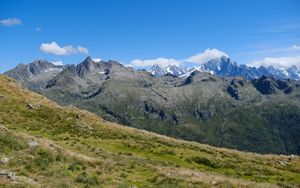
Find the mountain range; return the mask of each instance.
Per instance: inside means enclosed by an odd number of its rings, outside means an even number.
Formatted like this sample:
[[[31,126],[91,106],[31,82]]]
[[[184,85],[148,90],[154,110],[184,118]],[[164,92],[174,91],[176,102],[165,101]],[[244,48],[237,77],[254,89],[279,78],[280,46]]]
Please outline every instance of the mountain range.
[[[15,68],[4,73],[4,74],[17,80],[25,87],[31,90],[39,90],[45,88],[47,84],[47,82],[55,76],[65,68],[67,67],[65,66],[61,66],[55,65],[45,60],[36,60],[29,64],[20,64],[15,67]]]
[[[188,77],[192,72],[196,71],[205,72],[213,74],[224,77],[226,76],[237,77],[243,77],[249,80],[258,78],[264,75],[267,76],[271,76],[277,79],[287,79],[300,80],[300,72],[298,71],[296,66],[286,67],[288,68],[269,66],[267,67],[263,66],[257,67],[253,67],[245,65],[239,65],[235,62],[231,61],[229,57],[222,56],[217,58],[212,59],[198,66],[190,68],[185,68],[179,67],[175,65],[169,65],[163,68],[158,65],[153,65],[150,72],[155,76],[162,76],[169,73],[175,76]]]
[[[187,72],[180,77],[170,73],[162,76],[154,76],[150,72],[126,67],[115,61],[105,61],[95,62],[89,57],[77,65],[59,66],[52,65],[45,61],[35,61],[28,65],[20,65],[4,74],[15,79],[25,87],[39,93],[64,106],[74,106],[94,113],[109,121],[117,122],[124,125],[155,132],[177,138],[205,143],[215,146],[231,148],[247,151],[263,153],[300,154],[300,81],[291,79],[277,79],[269,75],[263,75],[258,78],[250,79],[251,74],[247,73],[248,77],[239,77],[242,72],[241,67],[245,67],[245,70],[259,70],[243,66],[239,66],[231,62],[229,58],[222,58],[218,60],[213,60],[203,65],[203,69]],[[204,69],[215,70],[217,74],[207,73]]]
[[[72,107],[62,107],[38,94],[22,88],[13,79],[0,75],[0,187],[145,187],[154,188],[177,187],[266,187],[299,187],[300,157],[295,155],[264,155],[212,147],[207,145],[175,139],[145,131],[126,127],[106,121],[92,113]]]

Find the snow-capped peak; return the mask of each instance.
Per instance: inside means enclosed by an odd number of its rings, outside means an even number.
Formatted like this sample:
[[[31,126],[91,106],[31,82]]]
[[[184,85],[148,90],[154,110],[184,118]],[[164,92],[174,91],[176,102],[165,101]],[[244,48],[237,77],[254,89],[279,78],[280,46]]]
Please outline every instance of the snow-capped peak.
[[[175,65],[169,65],[165,67],[160,67],[160,66],[156,64],[152,66],[151,71],[152,75],[157,76],[162,76],[168,73],[173,74],[171,75],[177,76],[181,75],[187,72],[187,70],[185,68],[179,67]]]
[[[188,70],[187,69],[183,69],[177,66],[169,66],[162,68],[157,65],[152,67],[152,74],[156,76],[162,76],[169,73],[175,76],[183,77],[187,77],[193,73],[194,71],[205,72],[212,74],[215,74],[221,76],[226,76],[237,77],[235,76],[243,77],[247,79],[252,79],[261,77],[262,75],[271,76],[277,79],[287,79],[300,80],[300,72],[298,71],[296,66],[292,66],[287,68],[272,66],[271,65],[266,67],[262,66],[258,67],[253,67],[245,65],[239,65],[235,62],[233,62],[227,57],[223,56],[216,59],[212,59],[205,63],[199,65]]]

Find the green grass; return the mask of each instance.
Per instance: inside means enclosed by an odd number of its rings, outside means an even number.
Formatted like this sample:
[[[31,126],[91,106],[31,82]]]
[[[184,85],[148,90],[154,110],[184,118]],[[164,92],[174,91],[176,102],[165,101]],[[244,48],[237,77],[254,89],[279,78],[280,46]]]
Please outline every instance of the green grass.
[[[1,136],[0,139],[0,152],[6,154],[8,154],[12,152],[12,151],[16,151],[24,149],[28,147],[28,145],[24,142],[17,139],[13,137],[12,137],[10,133],[8,133],[6,134]]]
[[[237,100],[229,96],[225,93],[220,95],[229,84],[216,78],[220,81],[214,82],[204,82],[198,79],[195,83],[180,87],[174,87],[167,84],[162,84],[160,79],[156,80],[125,79],[114,79],[106,81],[101,87],[103,89],[100,95],[87,99],[81,98],[77,95],[73,94],[73,100],[69,101],[69,95],[74,92],[64,88],[58,87],[43,91],[43,94],[50,97],[61,104],[66,105],[73,105],[78,107],[95,113],[108,120],[121,123],[128,126],[155,132],[161,134],[176,138],[204,143],[216,146],[266,154],[268,153],[281,154],[299,154],[298,144],[300,140],[299,130],[300,114],[299,100],[296,98],[297,90],[291,95],[285,95],[278,93],[271,96],[262,95],[254,88],[250,82],[245,83],[244,87],[239,87],[241,94],[241,98]],[[144,87],[145,82],[153,83],[151,87]],[[63,90],[67,97],[58,97]],[[164,114],[162,118],[159,114]],[[146,106],[151,108],[147,110]],[[231,82],[229,78],[227,82]]]
[[[38,184],[33,184],[23,181],[14,183],[7,179],[0,178],[0,185],[5,187],[14,186],[34,187],[39,185],[43,187],[173,187],[254,187],[258,185],[265,186],[300,186],[300,158],[296,156],[263,155],[252,153],[246,153],[228,149],[216,148],[201,144],[173,139],[147,132],[125,127],[104,121],[97,116],[85,111],[81,111],[73,108],[63,108],[39,95],[21,89],[12,81],[0,75],[0,124],[10,130],[6,131],[0,127],[0,157],[9,157],[9,163],[0,163],[0,170],[4,169],[16,172],[17,176],[30,178]],[[40,144],[34,147],[28,145],[28,140],[35,140]],[[37,108],[28,109],[28,104],[39,104]]]

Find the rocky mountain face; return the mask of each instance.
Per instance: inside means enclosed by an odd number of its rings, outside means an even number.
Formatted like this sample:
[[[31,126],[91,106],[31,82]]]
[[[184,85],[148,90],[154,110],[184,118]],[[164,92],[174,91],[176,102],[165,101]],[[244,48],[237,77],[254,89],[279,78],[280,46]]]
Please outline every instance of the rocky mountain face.
[[[201,72],[205,72],[218,75],[219,76],[224,77],[228,76],[233,77],[238,77],[236,76],[243,77],[249,80],[258,78],[264,75],[273,77],[277,79],[287,79],[300,80],[300,72],[298,71],[296,66],[292,66],[287,68],[282,68],[271,66],[266,67],[262,66],[258,67],[252,67],[245,65],[239,65],[235,62],[233,62],[227,57],[224,56],[220,58],[213,59],[197,67],[191,68],[189,70],[178,67],[176,65],[172,65],[172,70],[179,70],[177,71],[170,71],[170,67],[162,68],[157,65],[153,66],[150,72],[155,76],[162,76],[168,73],[172,74],[176,76],[186,77],[196,70]]]
[[[170,74],[175,76],[179,76],[184,74],[188,72],[188,69],[176,66],[177,65],[169,65],[163,68],[156,64],[157,65],[153,65],[150,72],[151,72],[151,74],[157,77],[167,75],[165,74]]]
[[[147,130],[187,140],[191,140],[216,146],[232,148],[263,153],[269,153],[300,154],[300,82],[291,79],[279,80],[269,76],[263,76],[257,79],[249,80],[242,77],[228,77],[228,73],[240,75],[243,69],[236,69],[237,65],[226,59],[221,62],[212,62],[203,67],[218,72],[222,77],[202,70],[194,71],[187,75],[180,77],[169,74],[157,77],[146,71],[138,71],[124,66],[114,61],[104,62],[95,62],[88,58],[79,64],[70,66],[61,71],[47,82],[46,86],[38,91],[40,93],[62,105],[72,105],[95,113],[108,120],[117,122],[125,125]],[[21,82],[26,88],[27,82]]]
[[[4,74],[17,80],[28,89],[36,91],[43,89],[44,89],[47,84],[47,82],[55,76],[66,67],[62,66],[58,66],[51,63],[45,60],[36,60],[29,64],[20,64],[13,69],[6,72]]]

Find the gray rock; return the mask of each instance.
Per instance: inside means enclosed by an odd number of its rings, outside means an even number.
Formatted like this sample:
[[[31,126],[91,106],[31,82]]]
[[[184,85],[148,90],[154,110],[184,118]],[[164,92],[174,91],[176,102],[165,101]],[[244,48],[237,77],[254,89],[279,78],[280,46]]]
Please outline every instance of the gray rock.
[[[12,181],[20,182],[22,183],[31,184],[38,185],[37,182],[36,182],[30,178],[23,176],[17,176],[16,173],[8,170],[1,170],[0,173],[0,177],[3,177],[11,180]]]
[[[29,142],[28,140],[28,145],[32,147],[35,147],[39,145],[39,143],[35,141],[31,140]]]
[[[0,161],[0,163],[4,164],[8,163],[9,159],[10,158],[4,157],[2,157]]]
[[[28,109],[35,109],[40,108],[43,106],[39,104],[34,104],[28,103],[27,106]]]

